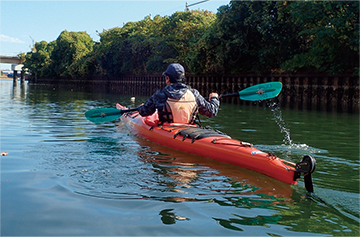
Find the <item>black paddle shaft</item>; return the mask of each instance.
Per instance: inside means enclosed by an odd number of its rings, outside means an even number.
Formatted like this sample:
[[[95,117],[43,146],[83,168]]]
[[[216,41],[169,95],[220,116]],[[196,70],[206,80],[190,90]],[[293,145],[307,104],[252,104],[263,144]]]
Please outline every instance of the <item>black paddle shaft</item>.
[[[137,111],[138,110],[138,106],[137,108],[129,109],[121,110],[122,115],[123,113]]]
[[[234,97],[238,97],[239,95],[239,94],[237,91],[236,93],[221,95],[219,95],[219,98]],[[210,97],[206,97],[204,98],[208,100],[209,98]]]

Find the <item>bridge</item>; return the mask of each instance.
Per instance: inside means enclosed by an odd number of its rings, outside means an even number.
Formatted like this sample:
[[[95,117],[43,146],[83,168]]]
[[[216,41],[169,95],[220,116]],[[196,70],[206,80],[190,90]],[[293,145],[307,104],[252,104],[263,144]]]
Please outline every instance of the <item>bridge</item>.
[[[20,57],[4,56],[0,56],[0,63],[16,64],[22,64],[22,59],[18,58]]]
[[[14,85],[16,85],[16,81],[18,76],[17,72],[19,71],[21,72],[20,76],[21,80],[21,84],[25,82],[25,78],[24,71],[21,69],[23,68],[22,59],[18,57],[10,56],[1,56],[0,54],[0,63],[11,64],[11,68],[13,71],[13,79]]]

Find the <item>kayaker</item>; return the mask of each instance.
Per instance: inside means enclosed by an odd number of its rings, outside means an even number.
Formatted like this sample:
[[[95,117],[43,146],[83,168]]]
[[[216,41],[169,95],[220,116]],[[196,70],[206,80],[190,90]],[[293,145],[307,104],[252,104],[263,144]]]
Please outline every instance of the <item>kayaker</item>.
[[[217,115],[220,104],[218,94],[214,92],[210,93],[208,102],[196,89],[189,88],[191,87],[185,84],[185,71],[183,66],[177,63],[173,63],[168,66],[165,72],[163,72],[167,86],[164,88],[159,90],[154,94],[142,105],[138,109],[141,116],[147,116],[153,114],[157,109],[159,116],[159,122],[191,124],[194,124],[196,119],[197,113],[211,118]]]

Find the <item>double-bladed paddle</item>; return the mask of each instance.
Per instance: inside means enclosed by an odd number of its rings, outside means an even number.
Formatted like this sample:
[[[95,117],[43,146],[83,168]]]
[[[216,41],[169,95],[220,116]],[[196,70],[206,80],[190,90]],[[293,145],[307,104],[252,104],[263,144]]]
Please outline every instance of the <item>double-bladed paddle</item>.
[[[85,114],[86,118],[90,121],[96,123],[101,123],[113,121],[117,119],[122,116],[122,114],[129,112],[137,111],[139,109],[137,108],[122,110],[114,108],[98,108],[96,109],[88,110]]]
[[[273,98],[275,97],[281,92],[282,88],[282,83],[280,82],[266,82],[268,83],[264,83],[252,86],[235,93],[222,95],[218,96],[221,98],[231,97],[235,97],[239,96],[240,100],[253,101],[259,101]]]
[[[257,101],[269,99],[276,97],[280,93],[282,89],[282,82],[268,82],[249,87],[236,93],[230,94],[220,95],[219,98],[232,97],[239,96],[240,99],[250,101]],[[88,110],[85,114],[86,118],[90,121],[96,123],[102,123],[116,120],[117,119],[122,116],[122,114],[129,112],[136,111],[139,109],[137,108],[122,110],[114,108],[98,108],[96,109]]]

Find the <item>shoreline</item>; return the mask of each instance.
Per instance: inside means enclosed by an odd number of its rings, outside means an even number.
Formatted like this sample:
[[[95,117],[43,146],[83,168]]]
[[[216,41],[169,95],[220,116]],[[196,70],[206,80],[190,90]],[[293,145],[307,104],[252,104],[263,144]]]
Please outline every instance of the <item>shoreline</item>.
[[[0,76],[0,80],[13,80],[13,78],[11,77],[4,76]]]

